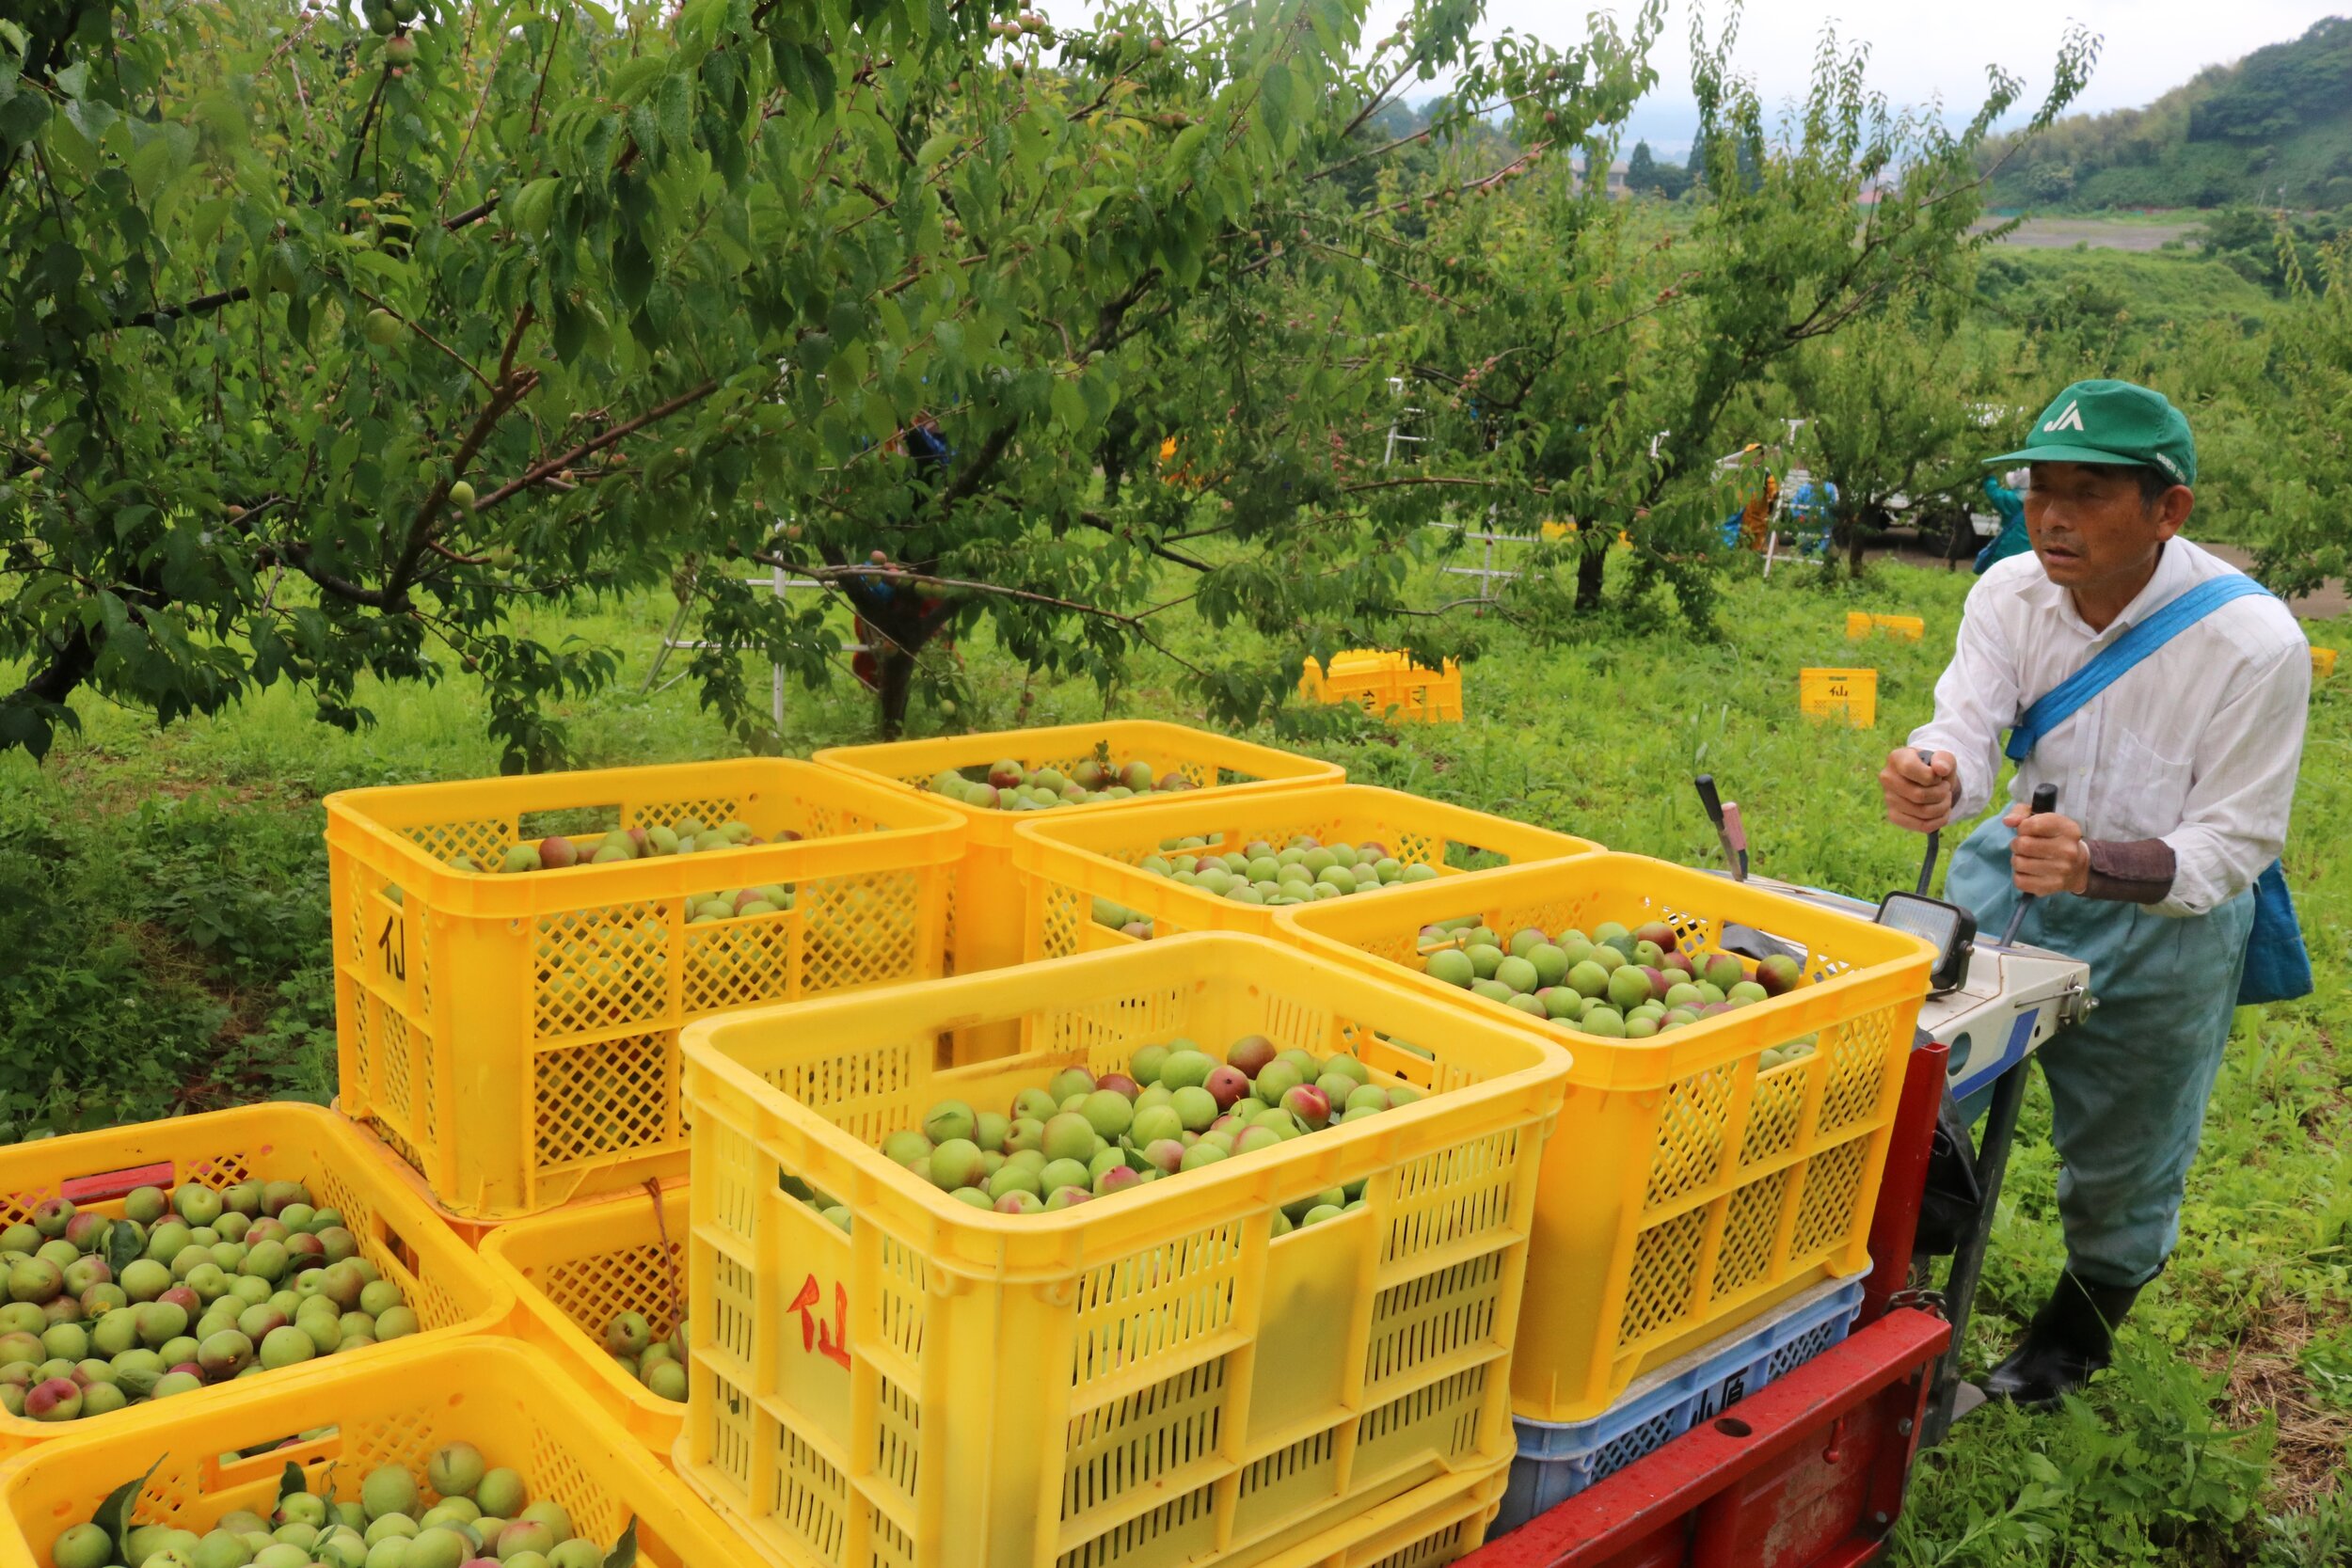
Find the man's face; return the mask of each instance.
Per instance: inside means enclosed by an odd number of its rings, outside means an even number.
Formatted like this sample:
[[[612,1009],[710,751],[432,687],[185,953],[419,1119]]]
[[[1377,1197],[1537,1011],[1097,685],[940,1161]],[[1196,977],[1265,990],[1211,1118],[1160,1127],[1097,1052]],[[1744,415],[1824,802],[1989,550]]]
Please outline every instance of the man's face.
[[[2127,467],[2070,462],[2033,463],[2024,506],[2031,546],[2052,582],[2077,590],[2122,584],[2137,589],[2152,570],[2160,546],[2177,532],[2189,513],[2193,498],[2187,486],[2173,486],[2152,504],[2144,500],[2136,474]]]

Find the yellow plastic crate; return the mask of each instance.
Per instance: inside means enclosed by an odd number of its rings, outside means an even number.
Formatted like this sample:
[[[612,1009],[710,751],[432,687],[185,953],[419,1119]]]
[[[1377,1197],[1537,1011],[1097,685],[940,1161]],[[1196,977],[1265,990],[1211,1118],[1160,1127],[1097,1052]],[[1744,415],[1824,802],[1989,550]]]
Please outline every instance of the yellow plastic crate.
[[[1207,790],[1256,793],[1343,781],[1343,769],[1332,764],[1184,726],[1151,721],[1110,721],[823,750],[814,760],[856,777],[910,789],[957,814],[967,826],[967,843],[953,882],[948,955],[955,974],[971,974],[1021,962],[1022,895],[1011,860],[1015,829],[1032,814],[978,809],[931,794],[926,785],[939,772],[1010,758],[1029,768],[1049,766],[1066,770],[1104,746],[1114,760],[1148,762],[1158,776],[1180,771]],[[1090,818],[1152,803],[1155,796],[1059,808],[1043,816]]]
[[[1379,841],[1405,863],[1430,864],[1450,875],[1478,867],[1550,860],[1599,851],[1592,841],[1391,790],[1363,785],[1337,784],[1247,798],[1171,800],[1094,818],[1065,820],[1051,812],[1025,818],[1017,832],[1014,858],[1025,887],[1024,958],[1032,960],[1136,943],[1139,941],[1093,921],[1091,899],[1104,895],[1153,919],[1157,937],[1199,931],[1233,931],[1279,938],[1276,908],[1235,902],[1139,869],[1137,863],[1171,838],[1207,837],[1217,853],[1262,839],[1278,844],[1305,832],[1325,843]],[[1376,899],[1397,890],[1393,887],[1353,896]]]
[[[1265,1568],[1440,1568],[1471,1553],[1483,1543],[1507,1488],[1508,1464],[1492,1473],[1471,1472],[1427,1483],[1376,1508],[1354,1514],[1265,1560]]]
[[[604,1328],[620,1313],[636,1310],[647,1318],[657,1340],[672,1334],[686,1300],[689,1194],[683,1183],[665,1188],[659,1204],[648,1192],[616,1196],[509,1223],[491,1232],[482,1244],[482,1259],[511,1289],[520,1307],[513,1321],[515,1335],[543,1351],[591,1395],[596,1403],[665,1463],[683,1427],[685,1405],[653,1394],[612,1359],[603,1347]]]
[[[143,1184],[169,1190],[185,1181],[223,1189],[248,1179],[301,1180],[322,1207],[339,1209],[365,1256],[416,1310],[422,1332],[408,1338],[341,1354],[235,1384],[240,1388],[367,1367],[421,1341],[436,1346],[457,1335],[494,1331],[513,1314],[516,1298],[457,1238],[446,1231],[391,1174],[367,1155],[357,1128],[323,1108],[296,1103],[269,1103],[0,1147],[0,1227],[29,1220],[37,1205],[61,1196],[83,1209],[119,1218],[125,1195]],[[135,1435],[181,1408],[207,1409],[230,1391],[224,1386],[65,1423],[45,1423],[0,1413],[0,1456],[91,1433]]]
[[[548,1210],[573,1198],[684,1174],[686,1141],[677,1101],[676,1027],[712,1011],[940,974],[948,879],[963,838],[958,815],[808,762],[739,760],[358,790],[327,798],[327,832],[337,976],[341,1107],[384,1134],[453,1215],[493,1221]],[[491,864],[521,837],[674,822],[691,814],[713,824],[739,818],[765,838],[794,831],[802,840],[517,876],[452,870],[444,859],[462,852]],[[797,888],[795,908],[702,926],[688,925],[688,896],[771,882]]]
[[[1300,697],[1329,704],[1350,701],[1363,701],[1375,711],[1388,694],[1391,675],[1397,656],[1375,650],[1352,650],[1334,655],[1327,668],[1311,657],[1304,662],[1298,687]]]
[[[1865,640],[1876,631],[1902,640],[1918,641],[1924,637],[1925,625],[1923,618],[1915,616],[1880,614],[1851,610],[1846,617],[1846,636],[1852,641]]]
[[[685,1034],[694,1140],[690,1412],[676,1466],[771,1561],[791,1566],[1168,1564],[1334,1560],[1326,1534],[1446,1477],[1483,1476],[1515,1450],[1506,1384],[1542,1139],[1556,1111],[1567,1057],[1525,1032],[1256,937],[1203,934],[917,987],[706,1021]],[[1248,1032],[1324,1053],[1342,1049],[1429,1092],[1413,1105],[1056,1213],[1017,1217],[976,1211],[930,1187],[869,1146],[942,1097],[995,1106],[1070,1064],[1108,1071],[1142,1046],[1186,1035],[1215,1052]],[[1012,1022],[1020,1054],[969,1067],[935,1069],[938,1037],[974,1019]],[[1314,1192],[1362,1180],[1364,1208],[1275,1239],[1274,1211]],[[836,1198],[854,1217],[847,1235],[780,1188],[788,1174]]]
[[[1463,716],[1461,675],[1457,661],[1446,659],[1441,671],[1413,665],[1408,653],[1356,649],[1334,656],[1327,671],[1311,658],[1306,661],[1299,685],[1300,696],[1327,705],[1354,703],[1375,715],[1426,721],[1460,721]]]
[[[1412,985],[1470,1013],[1560,1042],[1574,1057],[1559,1128],[1547,1151],[1534,1248],[1513,1367],[1515,1414],[1552,1423],[1598,1416],[1637,1375],[1703,1344],[1818,1281],[1863,1271],[1886,1140],[1933,955],[1922,941],[1748,885],[1637,856],[1612,853],[1470,876],[1279,911],[1279,921],[1307,949]],[[1604,1039],[1577,1033],[1425,976],[1416,952],[1422,926],[1474,913],[1506,939],[1517,929],[1668,923],[1693,947],[1713,948],[1725,923],[1747,925],[1803,945],[1807,984],[1782,996],[1647,1039]],[[1818,1033],[1816,1051],[1759,1073],[1759,1053]]]
[[[1800,709],[1806,717],[1818,720],[1838,720],[1855,728],[1874,728],[1878,673],[1873,668],[1806,668],[1800,671]]]
[[[2326,679],[2333,674],[2337,657],[2337,650],[2313,646],[2311,650],[2314,678]]]
[[[399,1346],[340,1377],[240,1380],[200,1402],[191,1395],[164,1402],[157,1419],[135,1431],[56,1443],[0,1472],[0,1568],[51,1568],[53,1544],[67,1528],[88,1520],[112,1490],[156,1466],[129,1518],[203,1532],[232,1510],[272,1512],[286,1465],[298,1465],[313,1487],[329,1472],[338,1497],[355,1500],[360,1481],[376,1466],[400,1463],[422,1479],[430,1454],[453,1440],[473,1443],[493,1465],[516,1468],[533,1497],[550,1497],[564,1507],[576,1528],[610,1544],[636,1519],[641,1562],[662,1568],[739,1568],[744,1552],[721,1521],[616,1427],[541,1354],[525,1346],[483,1338]]]

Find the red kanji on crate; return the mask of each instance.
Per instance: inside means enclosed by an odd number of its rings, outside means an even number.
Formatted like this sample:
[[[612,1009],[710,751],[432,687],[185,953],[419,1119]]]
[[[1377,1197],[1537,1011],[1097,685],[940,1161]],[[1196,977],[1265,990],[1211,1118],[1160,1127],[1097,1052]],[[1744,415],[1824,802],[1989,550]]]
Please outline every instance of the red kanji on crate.
[[[821,1290],[813,1273],[807,1275],[787,1310],[802,1314],[804,1351],[818,1351],[847,1370],[851,1364],[847,1346],[847,1288],[836,1280],[834,1287],[834,1307],[833,1322],[829,1324],[818,1321],[815,1312],[822,1298]]]

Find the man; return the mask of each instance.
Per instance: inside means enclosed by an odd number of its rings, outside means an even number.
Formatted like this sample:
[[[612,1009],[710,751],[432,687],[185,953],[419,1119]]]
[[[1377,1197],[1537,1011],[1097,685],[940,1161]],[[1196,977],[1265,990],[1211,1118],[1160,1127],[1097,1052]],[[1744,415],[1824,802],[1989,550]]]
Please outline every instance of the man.
[[[2053,784],[2058,809],[2037,816],[2022,802],[1979,827],[1954,856],[1946,893],[1997,933],[2024,893],[2037,895],[2019,938],[2089,961],[2097,1008],[2039,1053],[2051,1099],[2068,1266],[2018,1348],[1987,1379],[1986,1393],[2027,1404],[2051,1402],[2108,1364],[2111,1330],[2172,1252],[2185,1181],[2228,1034],[2253,916],[2252,883],[2278,854],[2288,826],[2311,678],[2308,647],[2293,617],[2274,597],[2259,594],[2228,601],[2176,635],[2038,741],[2009,787],[2014,803]],[[2027,447],[1987,461],[2029,465],[2025,512],[2031,550],[1992,565],[1969,594],[1953,660],[1935,687],[1935,718],[1889,756],[1880,778],[1890,820],[1922,832],[1977,815],[1990,800],[2003,757],[2002,736],[2032,705],[2131,627],[2189,589],[2234,569],[2178,535],[2194,504],[2195,450],[2185,418],[2156,391],[2100,379],[2069,386],[2036,422]]]

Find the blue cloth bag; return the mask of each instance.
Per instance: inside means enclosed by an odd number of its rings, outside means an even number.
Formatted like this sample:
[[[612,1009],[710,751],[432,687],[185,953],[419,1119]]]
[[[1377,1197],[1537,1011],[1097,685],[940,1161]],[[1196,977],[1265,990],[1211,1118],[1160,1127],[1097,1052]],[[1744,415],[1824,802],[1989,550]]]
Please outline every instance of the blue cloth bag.
[[[2004,752],[2011,761],[2023,762],[2040,739],[2170,640],[2228,602],[2267,591],[2246,575],[2233,573],[2189,589],[2126,631],[2067,679],[2032,704],[2012,729]],[[2237,1001],[2239,1006],[2294,1000],[2312,993],[2314,978],[2280,862],[2275,860],[2256,879],[2254,914]]]

